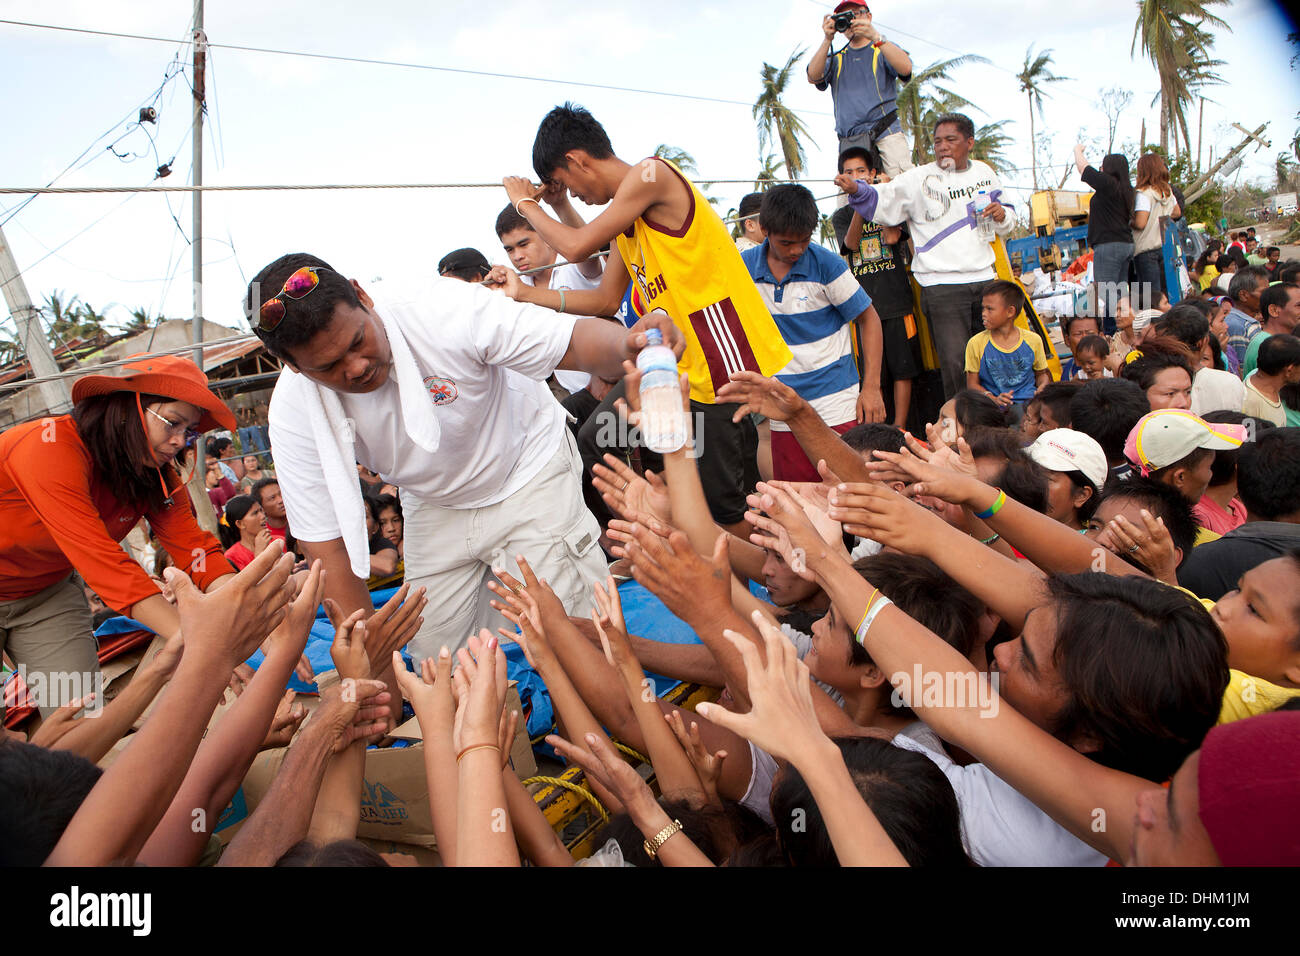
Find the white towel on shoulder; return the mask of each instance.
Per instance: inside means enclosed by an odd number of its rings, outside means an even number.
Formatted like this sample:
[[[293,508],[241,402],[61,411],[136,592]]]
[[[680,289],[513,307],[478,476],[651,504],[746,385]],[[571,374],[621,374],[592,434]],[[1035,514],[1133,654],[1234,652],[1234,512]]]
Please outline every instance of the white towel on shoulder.
[[[369,576],[370,557],[363,501],[356,469],[354,424],[347,416],[338,393],[304,377],[307,415],[318,452],[323,474],[330,490],[331,504],[340,527],[353,573],[363,580]],[[429,452],[436,452],[440,444],[440,425],[433,411],[433,404],[410,348],[397,325],[376,312],[385,329],[392,354],[393,365],[390,373],[396,379],[402,419],[408,436],[416,445]]]

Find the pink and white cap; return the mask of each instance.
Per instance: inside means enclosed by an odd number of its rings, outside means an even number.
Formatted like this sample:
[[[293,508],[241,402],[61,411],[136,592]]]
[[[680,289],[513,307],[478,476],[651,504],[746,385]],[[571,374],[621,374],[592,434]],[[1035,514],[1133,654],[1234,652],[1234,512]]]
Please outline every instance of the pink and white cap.
[[[1229,450],[1240,447],[1246,437],[1246,428],[1241,425],[1209,423],[1188,411],[1177,409],[1161,409],[1144,415],[1130,432],[1125,444],[1125,456],[1144,476],[1182,460],[1198,448]]]

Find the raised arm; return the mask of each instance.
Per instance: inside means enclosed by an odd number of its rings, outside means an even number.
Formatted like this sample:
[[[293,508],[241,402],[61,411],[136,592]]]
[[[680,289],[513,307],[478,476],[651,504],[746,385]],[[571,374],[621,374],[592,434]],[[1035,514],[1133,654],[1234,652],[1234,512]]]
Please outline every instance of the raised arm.
[[[253,560],[221,594],[202,595],[183,573],[169,567],[164,574],[176,595],[186,646],[176,673],[150,716],[131,744],[97,782],[68,825],[46,863],[50,865],[104,865],[116,861],[133,861],[178,791],[209,718],[223,691],[230,673],[282,619],[292,586],[288,582],[293,560],[274,546]]]
[[[997,707],[981,706],[974,700],[932,702],[918,693],[904,700],[942,738],[968,751],[1078,837],[1114,859],[1124,859],[1131,834],[1136,794],[1150,787],[1148,782],[1128,774],[1102,767],[1045,732],[994,695]],[[809,563],[845,619],[863,621],[856,636],[883,672],[944,674],[946,685],[976,688],[982,676],[958,651],[875,593],[874,586],[836,555],[811,555]],[[792,502],[775,497],[771,504],[775,521],[799,520]],[[1099,832],[1094,827],[1096,808],[1104,808],[1108,826]],[[876,601],[883,602],[871,617],[865,614]]]
[[[218,866],[272,866],[282,855],[307,836],[319,790],[332,755],[383,728],[384,719],[371,724],[366,716],[372,697],[376,705],[385,688],[379,681],[357,681],[350,689],[339,683],[321,693],[321,703],[291,746],[267,794],[224,852]]]
[[[757,413],[774,420],[786,422],[809,460],[813,462],[824,460],[831,471],[846,480],[869,480],[864,464],[859,454],[843,442],[839,435],[824,422],[812,407],[791,388],[778,380],[762,376],[755,372],[744,371],[732,374],[731,381],[718,390],[718,402],[732,402],[741,404],[733,419],[738,421],[746,414]]]
[[[816,85],[820,83],[825,73],[829,54],[834,36],[836,31],[833,16],[825,15],[821,24],[823,35],[822,41],[809,57],[806,70],[806,77],[809,83]]]
[[[203,741],[177,795],[140,854],[140,861],[150,865],[194,865],[220,814],[238,788],[261,745],[283,695],[285,685],[301,655],[309,634],[322,586],[319,563],[314,565],[300,594],[270,639],[270,648],[263,663],[244,692]]]
[[[752,619],[761,632],[766,653],[764,661],[751,641],[733,633],[727,635],[744,661],[752,709],[746,714],[737,714],[716,705],[700,704],[701,715],[747,738],[773,756],[791,762],[804,778],[822,815],[837,856],[842,866],[907,866],[906,861],[861,796],[836,745],[822,731],[813,706],[808,667],[798,659],[790,642],[758,614]]]
[[[606,209],[592,221],[577,227],[564,224],[548,215],[537,201],[547,187],[537,187],[523,177],[506,177],[503,181],[509,199],[521,216],[526,219],[542,239],[569,262],[577,262],[607,247],[616,237],[630,228],[637,219],[670,197],[671,185],[666,176],[642,175],[643,164],[636,164],[628,170]]]
[[[620,677],[663,794],[704,794],[704,788],[690,760],[665,722],[650,679],[646,677],[628,642],[618,591],[613,578],[607,580],[608,589],[602,587],[598,581],[594,586],[599,615],[593,610],[593,619],[600,633],[606,659]]]
[[[501,766],[500,723],[507,683],[506,660],[497,638],[490,637],[485,630],[457,652],[459,665],[453,677],[459,689],[454,733],[458,767],[457,866],[519,866],[520,862],[509,821]]]

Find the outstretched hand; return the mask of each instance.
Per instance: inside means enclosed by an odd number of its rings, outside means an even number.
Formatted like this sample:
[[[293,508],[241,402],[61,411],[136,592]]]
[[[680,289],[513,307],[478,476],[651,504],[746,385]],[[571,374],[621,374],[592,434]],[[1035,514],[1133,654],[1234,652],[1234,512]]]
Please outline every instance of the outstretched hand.
[[[457,651],[458,666],[452,677],[459,689],[453,731],[453,742],[458,751],[481,744],[498,744],[501,717],[507,688],[507,663],[498,639],[482,629],[478,636],[469,638],[467,645]]]
[[[702,610],[716,611],[731,607],[731,574],[726,535],[717,535],[713,555],[708,560],[695,552],[685,534],[675,529],[661,529],[669,532],[665,537],[639,522],[629,526],[630,540],[623,549],[632,566],[633,577],[656,596],[679,618],[688,621]]]
[[[719,404],[736,403],[740,405],[733,417],[733,422],[739,422],[747,414],[758,414],[776,421],[788,421],[807,405],[794,389],[774,378],[769,378],[751,370],[732,373],[729,382],[717,390],[716,397]]]
[[[164,576],[174,594],[182,632],[187,638],[187,654],[216,655],[224,671],[230,671],[250,656],[268,635],[285,619],[294,588],[290,575],[293,564],[292,556],[284,553],[281,542],[276,542],[258,555],[223,588],[210,594],[203,593],[185,573],[174,567],[165,568]]]
[[[651,472],[646,472],[645,476],[638,475],[626,462],[608,452],[604,457],[604,464],[597,462],[592,465],[592,483],[612,512],[630,521],[635,521],[634,513],[648,513],[662,521],[670,523],[672,519],[670,499],[667,488],[660,477]]]
[[[587,733],[583,740],[585,747],[579,746],[553,734],[547,736],[546,741],[567,761],[578,765],[593,780],[615,796],[629,812],[635,814],[656,803],[653,793],[640,775],[601,734]]]
[[[371,676],[370,662],[365,649],[366,625],[362,618],[365,609],[359,609],[336,626],[336,633],[330,649],[331,657],[342,680],[355,680],[366,679]]]
[[[701,716],[744,737],[775,757],[797,763],[829,741],[821,728],[813,705],[809,669],[798,657],[794,645],[759,612],[755,611],[751,617],[764,642],[765,661],[761,657],[753,641],[729,630],[723,634],[741,654],[745,665],[747,693],[752,705],[748,713],[738,714],[714,704],[699,704],[696,709]]]
[[[756,528],[750,539],[755,544],[777,550],[793,571],[807,580],[814,580],[816,561],[838,552],[836,548],[825,540],[809,518],[800,502],[784,488],[774,483],[759,482],[756,494],[748,497],[750,510],[745,513],[745,520]],[[827,517],[835,521],[840,520],[832,510]]]
[[[979,480],[964,439],[959,439],[960,454],[955,454],[946,446],[940,445],[943,451],[929,451],[913,440],[896,454],[876,449],[872,455],[878,460],[867,464],[868,470],[877,481],[908,481],[908,496],[927,495],[958,505],[964,504],[970,489],[970,479]]]
[[[523,607],[512,604],[512,597],[526,592],[535,604],[537,611],[536,626],[543,638],[546,626],[551,622],[567,619],[567,613],[562,602],[547,582],[540,580],[522,555],[516,555],[516,561],[523,580],[519,581],[502,568],[494,568],[493,572],[501,583],[488,582],[488,588],[501,597],[514,613],[522,613]],[[492,606],[504,612],[502,604],[492,601]]]
[[[688,731],[684,723],[681,710],[672,710],[664,717],[690,760],[703,787],[708,801],[717,805],[721,804],[718,788],[718,781],[721,775],[723,762],[729,754],[724,750],[710,752],[703,742],[697,721],[691,720]]]
[[[943,518],[886,486],[875,483],[845,483],[831,491],[831,515],[844,523],[845,530],[860,537],[870,538],[885,546],[908,554],[927,555],[943,535],[953,531]]]
[[[392,662],[397,683],[402,695],[411,705],[419,722],[423,736],[430,740],[441,734],[450,741],[456,708],[452,687],[452,665],[450,651],[443,646],[437,659],[426,658],[420,662],[418,671],[413,673],[407,669],[398,651],[392,653]]]
[[[365,635],[365,650],[370,661],[387,661],[393,651],[401,649],[414,637],[423,621],[422,613],[428,602],[425,587],[413,588],[407,582],[377,611],[366,620]]]

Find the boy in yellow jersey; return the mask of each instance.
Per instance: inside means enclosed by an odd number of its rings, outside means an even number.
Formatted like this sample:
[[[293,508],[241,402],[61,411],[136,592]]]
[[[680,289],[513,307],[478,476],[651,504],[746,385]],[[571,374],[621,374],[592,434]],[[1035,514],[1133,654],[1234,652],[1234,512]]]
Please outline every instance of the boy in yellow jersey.
[[[715,394],[736,372],[753,371],[770,377],[790,362],[791,355],[723,223],[700,192],[669,162],[652,157],[633,165],[618,159],[602,126],[584,109],[567,104],[551,111],[541,122],[533,147],[533,166],[544,187],[540,189],[524,178],[508,177],[503,181],[510,200],[539,236],[570,262],[579,262],[614,242],[620,255],[610,261],[596,290],[559,292],[526,286],[512,273],[499,266],[488,279],[502,285],[511,298],[582,315],[613,315],[618,309],[631,280],[633,308],[638,315],[657,308],[666,311],[687,341],[678,367],[690,375],[692,411],[696,414],[700,474],[714,519],[747,538],[745,498],[757,481],[757,433],[750,419],[732,423],[736,405],[718,405]],[[589,205],[609,205],[594,221],[577,228],[553,220],[537,201],[547,185],[558,184]]]

